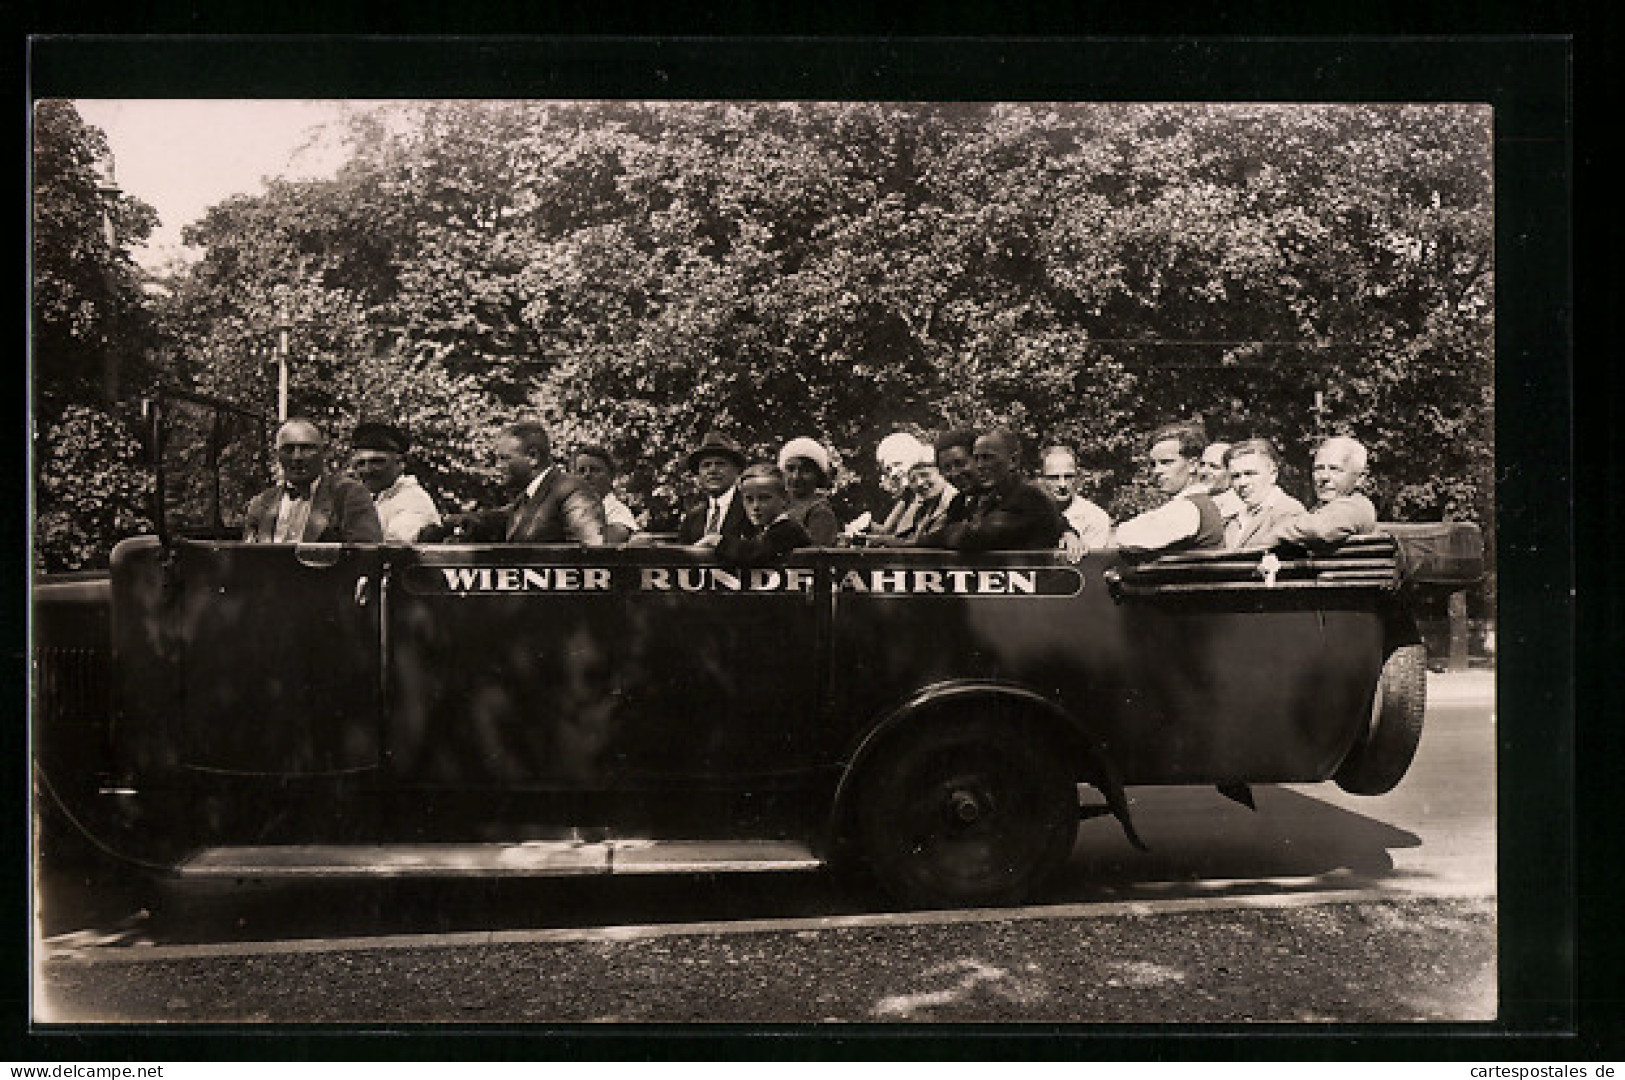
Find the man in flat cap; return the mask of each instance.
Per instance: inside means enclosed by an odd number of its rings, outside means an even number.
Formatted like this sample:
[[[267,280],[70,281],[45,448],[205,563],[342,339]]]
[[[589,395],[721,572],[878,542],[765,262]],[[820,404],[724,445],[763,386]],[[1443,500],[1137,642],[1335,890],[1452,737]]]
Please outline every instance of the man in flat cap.
[[[686,466],[695,476],[701,492],[706,498],[706,505],[685,516],[680,524],[676,540],[680,544],[691,545],[704,542],[714,544],[724,537],[747,537],[752,531],[737,489],[737,480],[746,463],[745,456],[736,442],[721,433],[713,431],[706,434],[699,445],[686,457]]]
[[[314,423],[304,418],[291,418],[280,426],[275,437],[275,450],[282,482],[253,497],[245,514],[243,539],[248,542],[273,543],[380,543],[381,536],[380,518],[365,487],[345,475],[325,471],[328,441]]]
[[[439,525],[442,519],[431,498],[414,477],[404,471],[403,458],[408,448],[407,436],[398,428],[386,423],[369,422],[358,425],[352,439],[351,469],[371,494],[382,525],[384,541],[388,543],[409,544],[415,542],[425,528]]]

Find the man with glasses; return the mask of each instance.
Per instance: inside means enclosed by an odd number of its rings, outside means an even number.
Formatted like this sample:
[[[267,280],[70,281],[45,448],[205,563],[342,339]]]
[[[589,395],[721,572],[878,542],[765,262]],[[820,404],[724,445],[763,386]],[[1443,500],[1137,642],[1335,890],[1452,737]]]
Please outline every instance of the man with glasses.
[[[1078,464],[1075,453],[1064,445],[1055,445],[1046,449],[1041,456],[1041,474],[1044,486],[1056,504],[1068,529],[1062,540],[1063,546],[1074,542],[1085,551],[1106,547],[1111,540],[1112,520],[1106,511],[1077,493]]]

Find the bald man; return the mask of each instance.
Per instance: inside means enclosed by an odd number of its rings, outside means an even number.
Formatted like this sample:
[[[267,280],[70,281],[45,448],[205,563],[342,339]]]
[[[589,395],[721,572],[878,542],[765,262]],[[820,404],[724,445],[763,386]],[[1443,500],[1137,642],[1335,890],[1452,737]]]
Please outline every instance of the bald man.
[[[976,438],[972,453],[976,495],[969,519],[955,522],[921,539],[918,546],[941,546],[969,552],[1004,550],[1055,550],[1065,527],[1060,514],[1047,492],[1021,477],[1018,471],[1019,443],[1014,433],[1006,429],[996,429]]]
[[[255,496],[247,508],[243,537],[244,541],[270,543],[379,543],[382,539],[381,523],[371,495],[361,483],[344,475],[326,473],[327,440],[311,421],[296,417],[285,422],[277,431],[275,449],[283,482]]]
[[[1314,456],[1313,481],[1318,503],[1314,510],[1288,517],[1272,527],[1263,539],[1268,544],[1286,542],[1314,548],[1335,546],[1352,536],[1373,532],[1377,522],[1375,508],[1369,499],[1355,490],[1366,470],[1368,453],[1357,440],[1344,436],[1334,436],[1323,441]]]

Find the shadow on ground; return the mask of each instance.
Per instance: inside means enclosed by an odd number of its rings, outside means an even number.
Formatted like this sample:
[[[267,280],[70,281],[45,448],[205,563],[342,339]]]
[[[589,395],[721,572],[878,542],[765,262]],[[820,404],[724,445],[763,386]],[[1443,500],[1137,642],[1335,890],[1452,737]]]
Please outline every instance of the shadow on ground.
[[[75,942],[110,946],[406,935],[852,915],[890,910],[867,886],[825,873],[771,873],[721,876],[691,875],[655,878],[583,878],[543,880],[253,883],[156,881],[84,865],[54,868],[41,876],[40,901],[44,937],[73,934]],[[1256,788],[1257,813],[1227,800],[1210,789],[1143,789],[1132,794],[1136,825],[1151,851],[1135,851],[1109,817],[1083,822],[1073,857],[1036,902],[1054,904],[1378,888],[1395,877],[1391,850],[1418,846],[1417,835],[1286,788]]]

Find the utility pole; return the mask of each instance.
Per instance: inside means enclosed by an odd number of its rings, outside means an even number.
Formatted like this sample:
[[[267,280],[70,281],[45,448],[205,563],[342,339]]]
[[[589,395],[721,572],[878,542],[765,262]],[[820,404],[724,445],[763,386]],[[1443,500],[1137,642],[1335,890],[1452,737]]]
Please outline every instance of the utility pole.
[[[279,329],[279,342],[277,354],[278,368],[278,424],[286,421],[288,417],[288,370],[289,334],[285,325]]]
[[[113,158],[109,155],[98,163],[99,181],[96,188],[101,214],[102,235],[108,250],[103,272],[106,278],[108,296],[115,297],[119,295],[117,278],[118,242],[114,213],[121,191],[117,183]],[[104,336],[105,346],[102,376],[104,399],[110,406],[119,399],[120,361],[118,347]]]
[[[274,291],[277,306],[276,324],[278,332],[276,355],[278,373],[277,416],[279,425],[287,420],[288,413],[290,331],[291,320],[285,289],[279,285]]]

